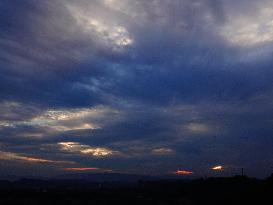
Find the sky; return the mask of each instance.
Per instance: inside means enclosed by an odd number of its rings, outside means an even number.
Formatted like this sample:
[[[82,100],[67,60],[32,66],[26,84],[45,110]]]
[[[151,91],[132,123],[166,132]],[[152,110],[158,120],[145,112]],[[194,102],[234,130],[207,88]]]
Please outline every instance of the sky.
[[[262,177],[268,176],[272,172],[273,155],[273,4],[271,0],[128,0],[0,0],[0,175],[33,176],[50,176],[77,172],[114,172],[135,174],[164,175],[175,173],[190,174],[195,176],[218,175],[211,167],[220,166],[225,168],[221,174],[228,175],[239,174],[241,166],[249,176]]]

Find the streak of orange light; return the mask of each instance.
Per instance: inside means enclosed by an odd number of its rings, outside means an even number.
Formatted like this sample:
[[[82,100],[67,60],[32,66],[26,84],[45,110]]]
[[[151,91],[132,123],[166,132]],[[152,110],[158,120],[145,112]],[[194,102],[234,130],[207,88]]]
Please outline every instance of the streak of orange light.
[[[50,160],[36,157],[32,157],[22,156],[21,154],[10,152],[4,152],[0,151],[0,160],[7,160],[22,161],[30,163],[34,163],[55,164],[75,164],[74,162],[70,161],[64,161]]]
[[[175,174],[180,175],[190,175],[194,173],[195,172],[184,170],[176,170],[178,171],[174,172]]]
[[[73,171],[77,172],[86,171],[95,171],[99,170],[99,168],[91,167],[80,168],[79,166],[79,168],[77,167],[75,168],[66,168],[63,170],[68,171]]]
[[[221,166],[218,166],[212,167],[212,170],[220,171],[224,169],[223,166],[219,165]]]

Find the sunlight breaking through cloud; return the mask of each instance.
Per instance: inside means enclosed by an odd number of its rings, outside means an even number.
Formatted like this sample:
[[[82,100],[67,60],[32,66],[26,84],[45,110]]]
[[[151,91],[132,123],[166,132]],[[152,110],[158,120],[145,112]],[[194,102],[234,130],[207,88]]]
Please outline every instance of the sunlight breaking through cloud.
[[[108,123],[108,118],[107,120],[108,115],[120,116],[119,111],[107,107],[100,106],[92,108],[67,109],[59,110],[58,109],[52,110],[48,110],[37,115],[35,115],[31,118],[27,120],[20,120],[12,121],[14,120],[4,121],[0,121],[0,129],[9,128],[15,128],[18,126],[27,126],[44,128],[50,133],[71,131],[74,130],[90,130],[101,129],[104,125]],[[42,137],[41,133],[34,133],[31,135],[38,135]]]
[[[81,144],[77,142],[61,142],[57,144],[59,145],[61,150],[85,155],[97,158],[97,157],[100,158],[108,157],[120,154],[118,151],[115,151],[107,148],[101,147],[92,147],[88,145]]]
[[[76,20],[77,24],[81,27],[82,31],[88,34],[92,37],[96,36],[99,40],[102,43],[108,46],[114,50],[118,51],[129,45],[133,44],[133,39],[125,27],[120,25],[112,25],[104,20],[103,22],[99,19],[95,17],[93,17],[91,11],[90,13],[83,10],[83,8],[78,8],[74,6],[70,5],[66,5],[71,14]],[[108,21],[109,23],[109,18]]]

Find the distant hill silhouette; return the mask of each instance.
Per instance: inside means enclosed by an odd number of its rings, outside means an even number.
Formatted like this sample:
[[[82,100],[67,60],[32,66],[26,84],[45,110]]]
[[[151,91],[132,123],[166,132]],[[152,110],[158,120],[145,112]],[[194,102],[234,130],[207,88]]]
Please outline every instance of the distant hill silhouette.
[[[97,204],[101,205],[112,204],[126,205],[130,204],[135,205],[139,204],[144,205],[202,205],[206,204],[215,205],[244,205],[255,204],[259,205],[268,204],[273,204],[273,175],[264,180],[261,180],[244,176],[213,178],[189,180],[163,179],[159,179],[155,177],[132,175],[113,173],[102,173],[96,174],[83,173],[79,174],[71,174],[59,176],[53,179],[21,179],[16,181],[0,180],[0,204],[7,205],[23,204],[32,205],[37,204],[41,205],[62,204],[68,205]]]
[[[140,180],[158,180],[161,178],[157,177],[141,175],[124,174],[120,173],[72,173],[74,174],[69,174],[61,175],[54,178],[57,179],[62,179],[79,180],[83,180],[91,182],[137,182]]]

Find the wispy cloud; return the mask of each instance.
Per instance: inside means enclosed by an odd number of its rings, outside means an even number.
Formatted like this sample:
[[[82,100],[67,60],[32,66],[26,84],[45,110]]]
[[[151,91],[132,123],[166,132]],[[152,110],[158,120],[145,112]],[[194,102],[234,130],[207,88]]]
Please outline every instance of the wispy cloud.
[[[54,164],[65,165],[74,164],[76,163],[72,161],[68,161],[50,160],[36,157],[32,157],[26,156],[22,154],[10,152],[4,152],[0,151],[0,160],[7,160],[23,162],[29,163],[33,163],[50,164]]]
[[[112,172],[112,170],[103,169],[94,167],[74,167],[72,168],[64,168],[65,171],[72,172],[93,172],[91,171],[98,172]]]
[[[152,154],[155,155],[161,156],[174,154],[175,153],[174,150],[173,150],[169,148],[156,148],[152,150]]]
[[[227,40],[236,45],[241,46],[255,46],[268,43],[273,41],[273,30],[272,28],[273,24],[272,20],[273,16],[272,7],[271,3],[268,4],[258,4],[255,13],[253,12],[246,13],[242,13],[235,15],[230,15],[227,22],[223,27],[221,33]]]
[[[76,167],[72,168],[64,168],[65,171],[77,172],[92,171],[98,171],[99,169],[100,168],[90,167],[80,167],[74,168]]]

